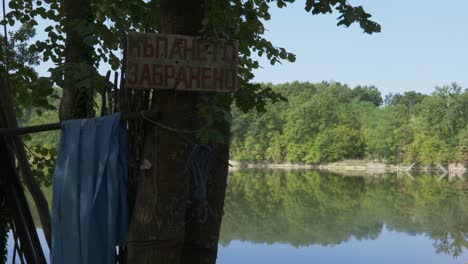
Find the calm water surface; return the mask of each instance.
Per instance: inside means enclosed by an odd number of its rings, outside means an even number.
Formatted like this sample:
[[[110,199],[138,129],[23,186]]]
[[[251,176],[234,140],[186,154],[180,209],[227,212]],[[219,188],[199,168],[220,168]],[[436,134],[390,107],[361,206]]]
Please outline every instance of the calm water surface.
[[[405,175],[398,177],[393,174],[376,177],[339,176],[315,171],[281,171],[247,170],[231,172],[229,178],[218,260],[218,264],[298,263],[357,263],[361,264],[402,263],[453,263],[468,264],[468,184],[456,177],[439,179],[434,175],[422,175],[411,178]]]

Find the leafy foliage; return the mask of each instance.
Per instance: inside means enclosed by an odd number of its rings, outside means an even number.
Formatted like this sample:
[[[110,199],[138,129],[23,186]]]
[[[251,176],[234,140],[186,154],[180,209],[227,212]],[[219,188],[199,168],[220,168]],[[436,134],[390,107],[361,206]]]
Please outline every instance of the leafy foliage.
[[[55,160],[57,155],[56,148],[51,148],[43,147],[38,145],[34,145],[28,148],[30,160],[30,164],[32,164],[33,173],[38,182],[45,186],[49,186],[52,185],[52,175],[54,171]]]
[[[240,90],[233,96],[237,106],[244,112],[254,108],[258,111],[264,111],[266,103],[271,100],[275,102],[283,100],[281,96],[274,92],[270,87],[252,83],[254,76],[253,71],[261,67],[260,63],[251,55],[256,54],[260,57],[266,57],[271,65],[284,61],[295,62],[296,56],[281,47],[277,47],[264,37],[265,27],[263,22],[271,19],[270,9],[272,4],[276,3],[277,7],[284,8],[289,4],[294,3],[296,0],[250,0],[246,1],[236,0],[224,1],[216,0],[210,2],[209,15],[205,20],[205,32],[213,37],[231,38],[239,40],[239,70]],[[354,7],[342,0],[306,0],[305,5],[305,10],[313,15],[331,13],[334,9],[340,13],[338,25],[349,26],[354,23],[359,23],[364,32],[371,34],[381,30],[380,25],[370,20],[371,15],[365,12],[362,6]]]
[[[250,162],[274,162],[317,163],[358,158],[371,158],[396,163],[400,152],[402,161],[406,163],[416,162],[427,165],[452,161],[465,162],[468,156],[466,134],[468,123],[468,90],[463,91],[457,84],[435,88],[435,92],[430,96],[412,92],[387,96],[385,106],[381,107],[382,99],[379,91],[374,87],[365,87],[359,86],[352,89],[340,83],[321,83],[316,84],[295,82],[272,86],[273,91],[284,95],[289,101],[266,105],[267,113],[256,112],[244,113],[237,108],[233,108],[233,134],[231,155],[234,160]]]
[[[43,123],[48,123],[52,121],[50,114],[57,110],[59,96],[57,92],[52,86],[52,82],[49,78],[39,77],[34,67],[38,65],[40,60],[37,52],[29,48],[29,42],[34,38],[36,33],[32,23],[26,21],[17,31],[8,33],[8,49],[6,52],[4,44],[0,46],[0,73],[2,77],[6,77],[7,71],[15,107],[16,113],[19,118],[19,122],[26,125],[33,115],[37,119],[42,119]],[[47,144],[47,138],[40,138],[36,136],[25,136],[27,146],[29,146],[29,157],[33,165],[33,173],[38,181],[43,184],[50,185],[53,166],[54,165],[56,144]],[[41,118],[45,112],[49,113],[47,118]],[[4,43],[5,37],[0,35],[1,42]],[[39,138],[38,142],[34,143],[33,137]]]
[[[14,0],[9,3],[11,11],[7,15],[7,22],[12,26],[18,21],[36,26],[38,17],[51,24],[45,30],[48,34],[46,39],[40,39],[30,48],[41,53],[43,61],[52,60],[58,67],[51,69],[56,83],[60,86],[64,70],[64,56],[65,42],[64,27],[73,26],[85,39],[87,44],[95,48],[93,58],[96,68],[102,63],[109,64],[115,70],[121,66],[121,59],[119,53],[124,49],[126,32],[132,31],[157,32],[159,27],[158,22],[158,0],[145,1],[140,0],[128,1],[121,0],[113,1],[91,1],[92,15],[88,24],[76,20],[73,25],[66,25],[60,0]],[[254,77],[253,71],[261,66],[259,62],[251,57],[252,53],[256,53],[261,57],[265,56],[273,65],[282,61],[295,62],[295,55],[280,47],[275,46],[263,36],[265,30],[263,22],[272,18],[269,12],[271,4],[275,4],[280,8],[284,8],[295,0],[231,0],[227,1],[213,0],[207,2],[207,16],[203,22],[204,27],[201,34],[208,37],[235,39],[239,40],[240,64],[239,73],[240,89],[234,96],[237,106],[244,111],[255,108],[260,111],[264,110],[266,102],[284,99],[269,88],[251,82]],[[371,15],[365,12],[363,6],[351,6],[346,0],[306,0],[304,9],[314,15],[330,13],[335,9],[340,15],[338,19],[338,25],[343,25],[347,27],[357,22],[366,33],[380,32],[380,25],[370,19]]]
[[[22,25],[19,29],[14,32],[9,32],[8,37],[8,49],[5,53],[5,46],[1,44],[0,51],[0,76],[5,77],[8,68],[9,81],[11,85],[13,98],[16,100],[15,104],[17,114],[21,116],[25,108],[34,108],[39,115],[45,110],[55,110],[54,106],[49,103],[48,99],[54,96],[51,82],[46,78],[42,77],[38,77],[37,73],[34,68],[39,64],[39,58],[38,53],[29,49],[29,42],[34,38],[36,33],[31,23],[27,23]],[[4,43],[5,37],[0,35],[1,42]]]
[[[114,71],[122,67],[124,46],[126,42],[126,35],[129,31],[158,32],[159,0],[146,1],[140,0],[126,1],[122,0],[112,1],[90,1],[91,15],[85,21],[65,19],[64,2],[60,0],[10,0],[9,5],[10,10],[6,15],[6,20],[1,23],[11,26],[20,23],[22,28],[10,36],[12,50],[11,57],[10,74],[19,112],[23,109],[32,109],[40,115],[46,110],[54,110],[57,105],[49,103],[58,98],[57,94],[52,88],[52,84],[64,87],[64,76],[80,87],[91,87],[90,83],[79,83],[92,81],[86,73],[90,72],[85,64],[65,64],[65,56],[66,28],[74,28],[77,33],[92,50],[92,64],[96,70],[101,64],[110,65]],[[252,109],[264,113],[269,102],[281,102],[286,99],[270,87],[252,83],[254,76],[253,71],[261,67],[259,60],[254,59],[252,55],[256,54],[260,57],[266,57],[272,65],[285,61],[294,62],[295,56],[284,48],[276,46],[264,37],[264,21],[271,19],[270,9],[273,4],[282,9],[295,0],[232,0],[227,1],[213,0],[207,1],[206,14],[200,36],[239,40],[239,77],[240,89],[232,97],[220,95],[199,104],[199,113],[204,124],[197,135],[202,142],[221,141],[219,125],[225,120],[230,119],[228,112],[233,100],[239,109],[245,112]],[[355,22],[367,33],[381,32],[380,25],[370,20],[371,15],[365,12],[363,6],[353,6],[342,0],[306,0],[304,6],[306,11],[314,15],[338,12],[338,25],[349,26]],[[35,172],[42,179],[42,168],[47,168],[48,156],[53,150],[45,151],[37,145],[31,145],[31,155],[36,148],[40,156],[44,152],[43,158],[35,158],[35,162],[39,162]],[[50,69],[52,79],[38,78],[32,67],[41,62],[50,61],[56,65]],[[49,25],[45,29],[46,37],[35,37],[35,30],[38,19]],[[77,96],[77,103],[81,95],[87,98],[89,92],[82,90]],[[277,152],[274,158],[278,158],[283,155]],[[37,41],[31,45],[33,36]],[[0,61],[5,62],[4,57]]]
[[[47,131],[49,132],[37,133],[24,136],[26,145],[28,157],[33,170],[33,174],[38,182],[43,186],[50,186],[52,183],[52,176],[56,157],[60,131]],[[54,88],[53,91],[54,96],[49,98],[48,103],[52,105],[54,110],[47,110],[49,109],[42,110],[40,116],[35,110],[36,108],[29,107],[24,110],[19,122],[21,126],[28,126],[59,122],[58,114],[56,110],[59,104],[59,99],[61,90]]]

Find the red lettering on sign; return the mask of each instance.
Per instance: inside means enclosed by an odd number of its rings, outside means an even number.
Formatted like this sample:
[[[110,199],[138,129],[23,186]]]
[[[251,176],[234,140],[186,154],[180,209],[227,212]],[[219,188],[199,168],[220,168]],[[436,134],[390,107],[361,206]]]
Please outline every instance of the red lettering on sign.
[[[129,36],[128,43],[128,48],[129,56],[133,56],[138,57],[140,56],[140,41],[138,38]]]
[[[213,88],[216,89],[223,90],[224,88],[224,73],[223,69],[219,68],[214,68],[213,71]]]
[[[197,43],[196,39],[185,39],[183,40],[184,44],[184,59],[189,60],[197,60],[198,55],[198,50]]]
[[[168,87],[169,79],[174,79],[175,75],[175,67],[172,65],[165,65],[164,68],[164,77],[165,75],[164,82],[164,86]]]
[[[234,91],[236,89],[237,79],[237,75],[235,70],[229,69],[230,70],[225,70],[226,75],[225,80],[225,88],[230,91]]]
[[[139,85],[143,85],[145,81],[148,86],[150,83],[150,68],[148,64],[144,64],[143,67],[142,73],[141,73],[139,81]]]
[[[211,87],[209,80],[211,79],[211,69],[209,68],[203,67],[201,70],[201,88],[206,89],[210,89]]]
[[[151,38],[148,37],[143,40],[143,57],[150,58],[154,56],[154,46]]]
[[[187,79],[186,71],[185,67],[181,66],[183,67],[179,67],[179,68],[176,75],[176,82],[175,86],[178,87],[179,84],[182,84],[184,88],[185,87],[188,86]]]
[[[138,64],[129,62],[128,64],[127,73],[127,80],[128,84],[132,85],[137,84],[138,78]]]
[[[126,84],[129,89],[155,89],[159,90],[168,89],[198,91],[210,91],[231,92],[237,90],[238,78],[237,74],[238,46],[238,41],[230,41],[178,35],[154,34],[129,32],[127,43],[127,53]]]
[[[165,58],[167,57],[168,49],[168,41],[167,37],[157,37],[155,41],[155,57],[158,58],[160,57]],[[160,53],[162,52],[163,54]]]
[[[195,89],[199,89],[201,85],[200,70],[200,68],[196,67],[189,67],[189,83],[188,88],[192,88],[193,90],[192,85],[193,81],[197,82],[196,83]]]
[[[225,62],[229,63],[234,62],[237,56],[235,46],[233,43],[225,42],[223,48],[223,58],[222,58]]]
[[[151,85],[158,86],[162,86],[164,77],[162,68],[164,68],[159,64],[153,64],[152,67],[152,80]]]
[[[174,59],[174,57],[178,58],[179,59],[184,59],[184,56],[182,52],[183,39],[177,38],[173,41],[173,43],[171,49],[171,51],[169,55],[169,59]]]
[[[200,61],[205,61],[207,60],[207,56],[209,52],[210,43],[208,41],[204,41],[200,40],[199,46],[199,50],[198,59]]]

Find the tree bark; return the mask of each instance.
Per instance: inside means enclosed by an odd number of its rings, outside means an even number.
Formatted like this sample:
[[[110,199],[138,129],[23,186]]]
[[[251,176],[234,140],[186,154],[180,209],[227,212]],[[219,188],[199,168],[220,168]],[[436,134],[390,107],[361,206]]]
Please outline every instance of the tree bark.
[[[45,264],[46,260],[40,242],[27,200],[22,186],[14,166],[14,161],[13,156],[3,136],[0,136],[0,166],[2,169],[2,178],[0,184],[6,184],[0,188],[4,188],[6,201],[6,207],[11,217],[14,231],[19,239],[20,249],[24,256],[27,263]]]
[[[51,223],[49,207],[47,200],[32,172],[27,155],[23,140],[21,136],[14,136],[12,141],[15,153],[21,173],[22,178],[32,197],[37,208],[40,219],[46,240],[49,246],[51,245]],[[3,79],[0,85],[0,98],[3,98],[0,104],[0,111],[3,116],[0,121],[1,125],[5,127],[18,128],[18,124],[13,105],[13,99],[10,93],[9,83],[7,79]]]
[[[215,263],[224,196],[226,183],[228,152],[228,144],[220,144],[215,147],[215,165],[208,183],[209,206],[211,211],[208,221],[203,225],[192,222],[186,223],[192,210],[187,210],[187,204],[189,196],[190,173],[187,164],[193,146],[191,142],[196,140],[193,134],[181,135],[177,133],[153,126],[147,122],[145,133],[143,161],[147,161],[137,181],[136,198],[129,230],[129,235],[127,249],[127,263],[156,263],[160,264],[201,263]],[[152,100],[152,107],[158,110],[159,116],[157,121],[167,126],[183,130],[193,130],[198,127],[197,104],[201,93],[177,91],[158,91]],[[160,33],[179,34],[195,36],[199,34],[204,13],[206,1],[202,0],[186,1],[182,0],[160,0]]]
[[[65,49],[65,64],[63,70],[64,77],[63,86],[63,93],[60,105],[59,114],[61,120],[76,118],[82,118],[94,116],[93,106],[94,106],[93,76],[94,72],[92,56],[93,52],[93,46],[86,44],[86,38],[92,37],[92,17],[90,0],[64,0],[63,5],[65,16],[65,20],[64,29],[66,34]]]
[[[155,127],[147,123],[145,134],[143,160],[149,161],[151,167],[143,171],[136,180],[137,190],[134,208],[130,224],[127,251],[127,263],[137,263],[179,264],[185,235],[185,213],[188,199],[189,181],[189,172],[186,167],[190,151],[190,143],[176,133]],[[197,97],[196,93],[165,91],[156,93],[152,102],[152,107],[157,108],[159,113],[158,122],[173,128],[191,130],[195,127]],[[160,33],[176,33],[188,35],[197,35],[203,16],[202,1],[162,0],[160,4]]]
[[[195,208],[189,208],[187,212],[187,216],[185,238],[182,256],[182,264],[215,264],[217,258],[219,237],[224,205],[226,187],[228,170],[230,130],[229,124],[226,122],[222,125],[225,136],[225,143],[221,144],[217,144],[214,148],[214,166],[208,180],[207,186],[208,208],[208,218],[206,223],[199,223],[193,216],[195,213]]]
[[[0,178],[0,263],[6,263],[7,259],[8,248],[7,247],[7,242],[9,227],[9,214],[7,211],[6,198],[6,182]],[[0,115],[0,122],[3,122],[2,121],[1,114]]]
[[[7,254],[8,250],[7,246],[8,230],[8,224],[7,217],[4,212],[1,211],[6,209],[1,207],[5,207],[2,204],[6,201],[3,199],[7,199],[5,197],[1,198],[0,196],[0,259],[0,263],[6,263]]]

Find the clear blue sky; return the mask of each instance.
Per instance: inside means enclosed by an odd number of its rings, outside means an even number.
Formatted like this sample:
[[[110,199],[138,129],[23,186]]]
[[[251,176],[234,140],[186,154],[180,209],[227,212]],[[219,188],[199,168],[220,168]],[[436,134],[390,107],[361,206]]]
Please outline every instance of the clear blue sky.
[[[337,81],[351,85],[375,85],[385,94],[413,90],[426,93],[432,92],[435,86],[458,82],[463,88],[468,88],[468,0],[446,0],[442,1],[430,0],[355,0],[350,3],[363,5],[367,11],[373,15],[373,19],[382,25],[382,33],[370,35],[364,34],[357,24],[347,28],[336,26],[338,13],[314,16],[305,12],[303,1],[283,9],[272,9],[272,19],[266,23],[267,36],[275,45],[284,47],[297,55],[297,61],[273,67],[267,65],[256,72],[256,81],[279,83],[296,80],[316,82],[324,80]]]

